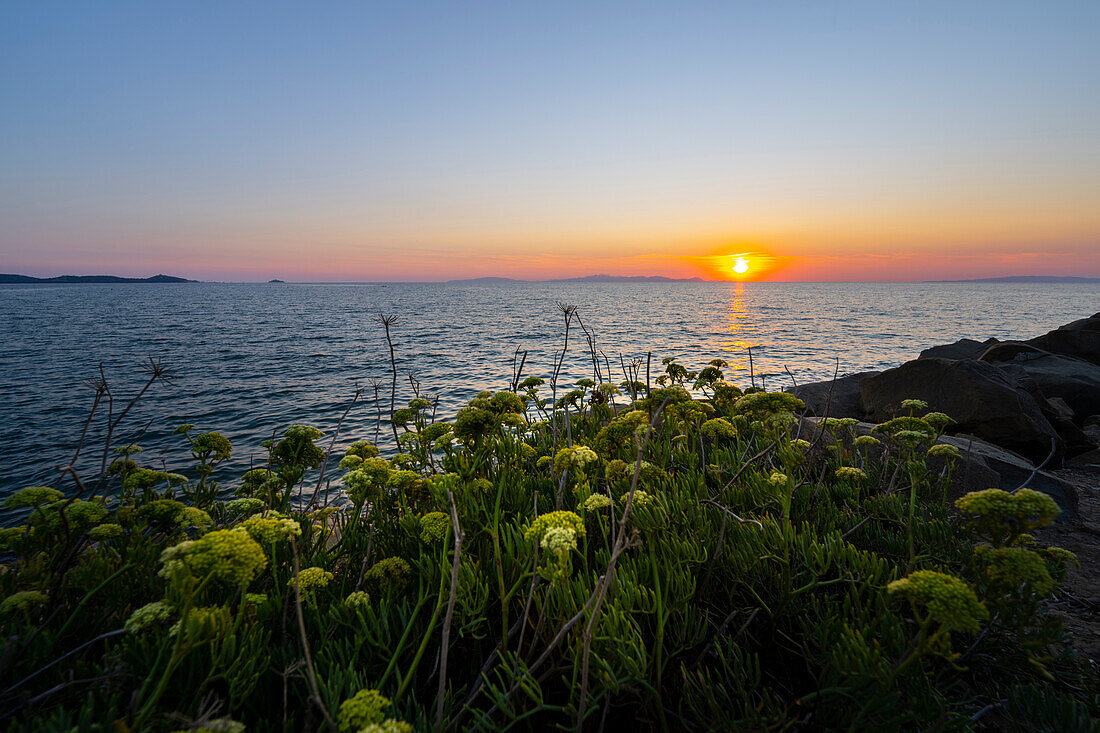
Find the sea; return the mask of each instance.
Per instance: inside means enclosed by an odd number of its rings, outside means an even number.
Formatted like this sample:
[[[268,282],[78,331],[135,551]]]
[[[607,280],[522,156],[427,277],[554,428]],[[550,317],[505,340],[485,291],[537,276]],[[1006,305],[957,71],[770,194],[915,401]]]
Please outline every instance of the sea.
[[[621,382],[633,363],[656,379],[667,356],[694,370],[719,357],[729,362],[725,378],[743,386],[753,383],[772,390],[858,371],[889,368],[916,357],[923,348],[964,338],[1027,339],[1100,310],[1100,284],[1026,283],[510,283],[258,284],[97,284],[0,286],[0,499],[27,485],[74,486],[57,468],[70,465],[85,429],[84,445],[74,467],[85,482],[98,477],[107,422],[117,422],[112,445],[139,444],[144,450],[136,457],[145,466],[188,473],[194,463],[176,426],[194,423],[196,432],[219,431],[233,442],[233,457],[215,475],[227,485],[251,465],[266,465],[264,442],[296,422],[320,428],[326,449],[344,414],[334,449],[362,437],[386,444],[392,361],[380,315],[397,316],[390,330],[398,374],[397,405],[402,406],[417,393],[438,399],[438,419],[447,419],[480,391],[507,389],[521,360],[522,375],[549,378],[566,339],[562,305],[576,306],[559,385],[593,377],[593,347],[605,380]],[[130,406],[147,380],[150,359],[168,369],[172,380],[155,382]],[[106,380],[111,395],[89,419],[96,380]]]

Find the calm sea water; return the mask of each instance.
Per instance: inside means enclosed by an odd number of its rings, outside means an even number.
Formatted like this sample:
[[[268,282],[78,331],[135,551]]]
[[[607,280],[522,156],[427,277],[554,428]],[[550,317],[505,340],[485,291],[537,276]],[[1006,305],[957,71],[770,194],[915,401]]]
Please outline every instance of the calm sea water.
[[[963,338],[1028,338],[1100,310],[1100,285],[1024,284],[736,284],[714,283],[614,284],[506,284],[253,285],[241,284],[0,286],[0,394],[2,398],[0,498],[26,485],[57,483],[56,465],[68,464],[94,396],[86,382],[103,370],[116,397],[115,415],[143,383],[142,361],[151,356],[173,367],[177,377],[170,385],[156,384],[126,417],[115,443],[140,442],[144,465],[189,468],[187,454],[171,431],[182,422],[225,433],[235,445],[231,476],[265,458],[260,443],[290,423],[313,424],[330,435],[359,385],[389,379],[389,355],[377,313],[399,314],[393,330],[399,371],[399,405],[412,397],[407,374],[413,371],[425,392],[440,395],[440,413],[450,415],[481,389],[501,389],[510,383],[515,349],[528,351],[524,374],[548,377],[564,332],[557,301],[573,303],[621,382],[619,358],[644,360],[652,352],[654,377],[664,356],[675,356],[690,369],[719,356],[732,363],[726,378],[748,384],[750,347],[756,376],[775,388],[791,384],[785,368],[800,382],[831,378],[838,361],[841,373],[892,366],[915,357],[923,347]],[[375,435],[376,418],[373,391],[368,390],[347,416],[339,443]],[[564,370],[567,382],[592,374],[584,336],[574,327]],[[77,465],[87,478],[98,473],[99,454],[87,449]],[[94,448],[103,434],[105,412],[92,421],[88,442]]]

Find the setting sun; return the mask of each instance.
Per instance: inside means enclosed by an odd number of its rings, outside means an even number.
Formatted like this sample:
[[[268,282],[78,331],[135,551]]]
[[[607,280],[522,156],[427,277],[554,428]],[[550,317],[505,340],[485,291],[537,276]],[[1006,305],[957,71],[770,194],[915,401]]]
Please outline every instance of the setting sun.
[[[742,257],[737,257],[732,268],[736,274],[743,274],[749,270],[749,261]]]

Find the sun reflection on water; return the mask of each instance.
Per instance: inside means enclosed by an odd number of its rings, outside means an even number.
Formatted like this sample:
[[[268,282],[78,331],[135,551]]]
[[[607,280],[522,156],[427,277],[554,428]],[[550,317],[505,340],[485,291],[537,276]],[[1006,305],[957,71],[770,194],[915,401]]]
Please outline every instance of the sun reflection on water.
[[[739,372],[749,373],[750,369],[750,359],[748,349],[760,346],[758,326],[752,317],[749,300],[743,283],[738,282],[728,298],[725,330],[727,337],[718,343],[722,350],[731,354],[727,359],[729,366],[726,372],[727,379],[731,379],[733,374]],[[754,368],[760,368],[758,362]]]

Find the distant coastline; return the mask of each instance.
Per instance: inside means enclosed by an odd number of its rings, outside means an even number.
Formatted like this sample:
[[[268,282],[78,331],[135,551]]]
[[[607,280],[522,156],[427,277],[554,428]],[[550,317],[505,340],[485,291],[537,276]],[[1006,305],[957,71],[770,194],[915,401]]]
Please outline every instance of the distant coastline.
[[[198,281],[160,274],[146,278],[130,278],[107,275],[65,275],[49,278],[40,278],[15,274],[0,274],[0,284],[101,284],[124,283],[149,283],[153,284],[172,283],[192,283]]]
[[[1100,283],[1100,278],[1064,276],[1008,276],[1001,277],[949,280],[923,281],[929,283],[1054,283]]]

